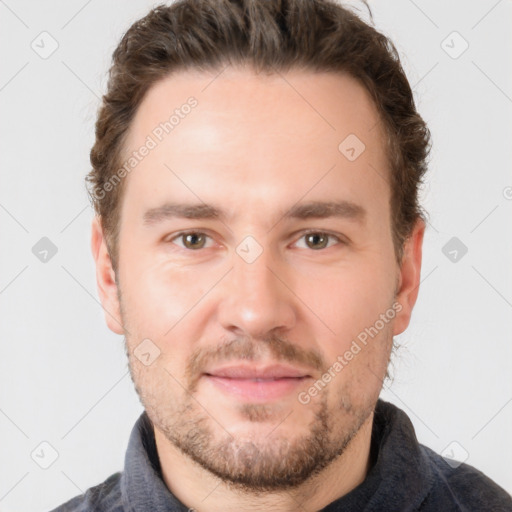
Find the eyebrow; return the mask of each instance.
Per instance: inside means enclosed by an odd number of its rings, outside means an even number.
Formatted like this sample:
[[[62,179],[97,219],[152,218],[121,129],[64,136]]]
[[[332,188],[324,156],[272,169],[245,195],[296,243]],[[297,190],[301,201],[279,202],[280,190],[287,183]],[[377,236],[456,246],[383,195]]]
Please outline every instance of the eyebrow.
[[[333,217],[344,218],[361,223],[366,219],[366,210],[360,205],[350,201],[344,200],[338,201],[313,201],[294,205],[290,209],[280,216],[280,220],[297,219],[321,219]],[[143,216],[143,223],[147,226],[151,226],[172,218],[199,219],[215,219],[223,221],[227,219],[228,214],[220,208],[210,204],[202,203],[197,204],[168,202],[160,206],[147,210]]]

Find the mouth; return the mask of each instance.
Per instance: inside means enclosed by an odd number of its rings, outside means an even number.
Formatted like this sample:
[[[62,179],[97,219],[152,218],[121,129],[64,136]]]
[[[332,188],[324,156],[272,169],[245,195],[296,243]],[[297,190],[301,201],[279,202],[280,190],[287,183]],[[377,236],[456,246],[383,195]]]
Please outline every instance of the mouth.
[[[297,368],[287,365],[278,364],[267,366],[243,365],[232,365],[210,370],[202,375],[210,384],[223,393],[245,401],[266,402],[285,397],[295,391],[309,379],[313,378],[311,374]]]

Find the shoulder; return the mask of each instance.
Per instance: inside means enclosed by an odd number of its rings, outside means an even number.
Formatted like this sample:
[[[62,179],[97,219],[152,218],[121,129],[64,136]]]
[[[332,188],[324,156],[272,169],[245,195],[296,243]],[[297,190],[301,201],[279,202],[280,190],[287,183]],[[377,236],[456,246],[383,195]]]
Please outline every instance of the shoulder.
[[[446,462],[444,458],[428,447],[420,445],[421,450],[429,460],[433,473],[433,484],[430,492],[419,510],[427,512],[431,510],[470,511],[492,510],[494,512],[512,512],[512,496],[501,487],[483,473],[469,464],[461,463],[453,467]]]
[[[123,512],[123,506],[121,500],[121,492],[120,483],[122,472],[118,472],[113,474],[103,482],[95,486],[90,488],[84,493],[69,500],[51,511],[52,512],[87,512],[91,511],[98,512]]]

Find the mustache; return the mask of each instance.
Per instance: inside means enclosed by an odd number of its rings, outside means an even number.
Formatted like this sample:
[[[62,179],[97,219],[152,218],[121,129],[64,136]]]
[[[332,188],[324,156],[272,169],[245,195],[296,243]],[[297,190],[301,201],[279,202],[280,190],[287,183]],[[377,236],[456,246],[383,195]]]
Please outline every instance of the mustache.
[[[213,363],[235,360],[256,361],[260,360],[262,356],[270,354],[273,360],[282,362],[295,363],[317,370],[322,373],[327,366],[323,357],[317,350],[305,350],[286,339],[272,334],[258,340],[248,337],[238,337],[226,342],[222,342],[215,346],[208,348],[200,348],[191,356],[185,371],[189,391],[195,391],[198,382],[205,368]]]

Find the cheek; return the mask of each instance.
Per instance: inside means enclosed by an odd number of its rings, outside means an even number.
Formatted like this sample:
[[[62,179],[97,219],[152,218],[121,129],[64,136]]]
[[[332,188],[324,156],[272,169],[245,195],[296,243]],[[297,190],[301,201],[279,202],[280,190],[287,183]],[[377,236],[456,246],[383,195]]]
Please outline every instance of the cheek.
[[[196,270],[177,269],[167,266],[145,263],[141,257],[138,262],[131,267],[129,272],[125,272],[122,282],[122,302],[125,325],[128,331],[127,337],[132,352],[146,338],[157,348],[151,349],[159,353],[154,365],[164,372],[163,367],[181,380],[184,368],[196,343],[201,339],[207,320],[204,308],[205,301],[201,301],[218,278],[216,280],[212,272],[202,275]],[[142,368],[143,373],[148,368]]]
[[[351,266],[351,268],[331,270],[323,276],[316,275],[314,280],[302,285],[298,296],[307,297],[307,307],[316,318],[310,317],[318,326],[317,335],[319,347],[331,362],[336,360],[337,356],[348,350],[353,341],[359,339],[364,341],[369,329],[374,334],[375,324],[379,334],[389,325],[396,316],[396,312],[392,309],[394,289],[394,278],[389,268],[381,264],[372,265]],[[381,315],[387,314],[386,323],[382,324]]]
[[[208,291],[210,279],[196,271],[192,271],[155,265],[148,262],[146,266],[141,262],[138,272],[136,267],[125,273],[122,289],[123,293],[123,302],[132,324],[151,332],[158,337],[162,337],[188,314]]]

